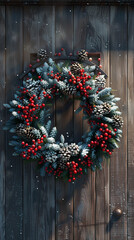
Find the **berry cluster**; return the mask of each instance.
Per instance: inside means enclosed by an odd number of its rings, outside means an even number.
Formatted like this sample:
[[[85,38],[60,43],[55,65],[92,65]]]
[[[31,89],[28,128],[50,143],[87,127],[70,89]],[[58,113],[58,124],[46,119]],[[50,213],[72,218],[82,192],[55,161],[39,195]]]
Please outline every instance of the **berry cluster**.
[[[74,85],[76,85],[77,90],[79,90],[81,95],[87,97],[89,96],[88,91],[93,89],[92,88],[92,87],[88,85],[87,87],[86,85],[86,81],[90,81],[88,80],[91,79],[91,76],[86,74],[85,72],[84,74],[84,69],[81,69],[80,72],[80,76],[76,76],[72,75],[71,71],[68,72],[70,76],[70,79],[68,81]]]
[[[71,162],[67,162],[66,165],[66,166],[65,170],[63,170],[60,168],[55,169],[51,166],[53,165],[49,165],[49,167],[46,167],[45,170],[48,174],[52,174],[57,177],[60,177],[62,175],[63,171],[66,171],[68,172],[68,179],[69,177],[68,181],[71,182],[76,180],[76,175],[79,179],[84,172],[84,169],[92,167],[91,166],[92,162],[90,157],[86,155],[83,160],[80,158],[76,160]]]
[[[109,148],[108,150],[108,145],[107,141],[111,138],[112,138],[112,131],[109,129],[107,124],[101,123],[100,122],[100,126],[99,130],[101,133],[101,134],[99,137],[97,134],[95,140],[92,140],[88,145],[89,148],[95,148],[96,146],[100,146],[101,150],[104,152],[108,153],[110,156],[112,153],[112,149],[111,152]],[[114,129],[114,135],[116,135],[116,133],[117,129]],[[99,123],[98,124],[99,126]]]
[[[21,106],[20,104],[16,107],[18,107],[18,114],[20,114],[22,119],[24,119],[24,122],[25,120],[27,126],[31,125],[30,124],[31,121],[32,123],[33,119],[36,119],[37,121],[38,117],[35,113],[35,111],[39,110],[44,107],[45,107],[45,104],[43,103],[40,105],[36,104],[35,97],[36,99],[36,95],[34,94],[29,98],[28,102],[29,101],[28,105],[23,105],[23,100]],[[20,92],[23,94],[25,94],[29,91],[28,90],[24,90]],[[20,98],[21,101],[24,97],[24,95],[21,97]]]
[[[78,161],[79,162],[73,161],[70,163],[68,161],[67,165],[69,169],[69,180],[67,181],[71,182],[76,180],[76,175],[79,179],[84,172],[85,167],[86,168],[90,168],[92,163],[91,158],[86,155],[84,158],[84,159],[79,158]]]
[[[36,156],[38,151],[41,150],[43,144],[46,137],[46,135],[42,135],[44,136],[42,137],[41,138],[36,140],[34,139],[32,139],[32,145],[30,142],[30,144],[24,141],[22,141],[22,144],[21,142],[23,148],[25,148],[25,151],[24,151],[20,154],[22,157],[27,159],[28,160],[30,159],[32,155]]]

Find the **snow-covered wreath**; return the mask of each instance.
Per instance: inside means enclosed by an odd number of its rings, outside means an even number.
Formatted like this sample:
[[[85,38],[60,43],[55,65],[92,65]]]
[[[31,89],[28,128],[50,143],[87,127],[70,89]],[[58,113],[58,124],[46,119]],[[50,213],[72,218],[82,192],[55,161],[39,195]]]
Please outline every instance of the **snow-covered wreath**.
[[[28,71],[21,76],[23,79],[23,83],[16,92],[12,101],[8,104],[3,104],[12,114],[4,129],[13,133],[12,141],[10,141],[10,145],[14,146],[14,156],[20,156],[28,162],[31,161],[36,161],[41,172],[41,175],[45,175],[46,171],[50,175],[54,175],[58,178],[66,178],[70,182],[75,181],[76,177],[80,177],[82,174],[87,173],[87,169],[90,168],[94,171],[97,168],[101,169],[103,158],[109,158],[115,148],[118,148],[118,143],[122,134],[121,128],[123,124],[121,114],[116,103],[120,99],[114,96],[110,87],[105,87],[107,75],[101,70],[101,66],[98,66],[92,63],[92,61],[85,50],[80,50],[76,56],[63,57],[61,53],[55,55],[53,59],[48,57],[45,50],[41,49],[38,53],[38,58],[36,63],[33,67],[30,63]],[[74,112],[77,113],[82,110],[84,115],[83,118],[87,120],[91,129],[82,136],[82,141],[78,143],[70,143],[66,142],[65,137],[61,135],[60,139],[56,139],[57,131],[56,127],[51,126],[49,107],[49,103],[54,101],[55,96],[63,99],[67,95],[73,95],[81,100],[79,108]]]

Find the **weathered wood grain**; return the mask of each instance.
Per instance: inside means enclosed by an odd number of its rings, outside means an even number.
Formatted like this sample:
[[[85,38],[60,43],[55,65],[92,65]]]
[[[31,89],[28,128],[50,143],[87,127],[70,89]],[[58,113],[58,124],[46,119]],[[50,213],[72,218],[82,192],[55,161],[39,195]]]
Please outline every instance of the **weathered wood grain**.
[[[118,90],[114,94],[122,98],[119,105],[124,117],[123,137],[120,144],[120,149],[114,153],[111,161],[109,181],[109,169],[106,162],[101,172],[91,173],[79,180],[74,184],[63,183],[59,181],[55,184],[54,178],[44,177],[40,177],[35,166],[30,164],[22,166],[20,159],[12,157],[12,150],[8,145],[11,136],[1,131],[0,145],[1,155],[0,167],[1,171],[0,180],[0,239],[35,240],[41,239],[50,240],[62,240],[66,239],[73,240],[103,240],[118,240],[116,239],[127,240],[134,239],[133,223],[134,219],[133,156],[133,118],[134,114],[133,109],[133,81],[134,59],[133,33],[134,9],[129,6],[127,19],[127,8],[123,7],[110,7],[110,26],[109,23],[109,7],[99,6],[74,6],[74,13],[73,6],[56,7],[56,13],[53,6],[24,6],[24,16],[22,7],[11,6],[5,11],[5,7],[0,7],[0,27],[1,31],[0,44],[0,59],[1,67],[0,71],[1,75],[0,82],[0,120],[4,121],[5,117],[3,111],[3,102],[7,102],[13,98],[13,94],[20,83],[17,78],[17,74],[21,73],[30,62],[30,54],[36,52],[41,48],[45,48],[53,55],[55,51],[55,38],[56,40],[56,52],[59,52],[61,47],[67,49],[67,53],[74,50],[75,54],[79,48],[84,48],[91,52],[101,52],[101,63],[111,82],[112,88]],[[79,105],[79,101],[75,101],[71,98],[63,102],[56,102],[56,115],[53,119],[57,126],[60,133],[64,134],[69,133],[70,138],[65,139],[77,142],[81,139],[82,134],[87,128],[86,123],[82,121],[82,113],[75,115],[74,111]],[[109,218],[109,191],[110,193],[111,215],[114,208],[118,205],[123,211],[123,215],[119,221],[113,222],[112,227],[108,224]],[[128,179],[127,176],[127,152],[128,154]],[[37,4],[44,4],[44,2],[37,1]],[[127,131],[128,133],[128,151],[127,148]],[[24,33],[24,50],[23,47],[23,31]],[[128,197],[127,194],[127,180],[128,182]],[[109,40],[109,27],[110,29],[110,43]],[[6,92],[5,89],[5,76],[6,78]],[[5,46],[6,48],[6,59],[5,56]],[[15,4],[11,1],[7,3]],[[8,119],[9,115],[5,118]]]
[[[30,164],[32,163],[24,163],[23,182],[24,189],[23,190],[24,194],[23,203],[23,212],[24,210],[23,216],[24,214],[23,223],[23,231],[24,239],[37,239],[38,230],[37,229],[38,223],[36,226],[35,223],[35,218],[38,219],[37,212],[38,208],[41,204],[35,206],[35,202],[37,201],[39,192],[38,187],[39,183],[37,183],[38,179],[38,173],[36,178],[33,172],[33,168],[37,168],[34,166]],[[24,70],[26,69],[30,62],[30,53],[33,53],[38,51],[38,43],[39,45],[38,38],[38,11],[38,7],[24,7]],[[36,193],[36,197],[34,200],[33,198],[35,192]]]
[[[56,181],[56,240],[65,240],[63,239],[73,240],[73,185],[68,183],[62,182],[61,180],[57,180],[59,181]],[[73,8],[69,6],[70,7],[56,7],[55,15],[56,37],[55,36],[56,44],[56,52],[60,52],[62,47],[63,48],[67,51],[68,54],[71,50],[72,52],[73,42]],[[61,100],[56,100],[56,126],[59,133],[59,134],[63,134],[65,136],[66,142],[72,141],[73,139],[73,98],[71,97],[60,101]]]
[[[24,239],[48,239],[55,240],[55,187],[54,178],[44,177],[40,177],[35,166],[29,164],[28,166],[24,166],[25,171],[24,172],[24,194],[25,192],[24,201]],[[53,27],[54,23],[53,14],[53,8],[49,7],[31,7],[24,9],[24,51],[25,49],[24,56],[24,65],[28,65],[30,61],[30,53],[37,52],[41,48],[45,48],[46,50],[53,51],[52,43],[53,43],[52,39],[54,34]]]
[[[116,90],[114,95],[121,97],[121,100],[118,105],[119,105],[124,120],[123,133],[123,137],[120,144],[120,148],[114,152],[111,162],[110,170],[110,174],[111,190],[110,188],[111,214],[115,207],[120,207],[123,212],[123,216],[118,222],[114,222],[111,231],[111,240],[121,239],[126,240],[127,238],[127,8],[123,7],[122,8],[118,7],[110,7],[110,48],[110,65],[111,77],[110,79],[112,88]]]
[[[78,8],[76,16],[77,16],[77,23],[79,27],[79,31],[76,30],[78,35],[76,35],[77,42],[76,45],[80,48],[84,48],[90,52],[101,52],[101,56],[102,64],[105,63],[105,72],[109,73],[108,72],[108,64],[109,60],[108,55],[109,21],[109,7],[99,7],[88,7]],[[85,192],[87,192],[87,195],[90,200],[87,204],[83,201],[82,205],[85,205],[89,210],[89,217],[87,220],[87,225],[91,226],[90,232],[92,237],[91,239],[95,239],[95,234],[97,239],[101,238],[108,239],[108,235],[106,232],[106,226],[105,221],[108,221],[109,216],[108,211],[109,196],[108,175],[108,170],[107,166],[99,173],[97,173],[96,182],[96,192],[95,189],[95,177],[92,172],[92,181],[89,179],[90,183],[88,187],[88,183]],[[84,232],[89,228],[83,227],[78,232],[76,236],[80,239]],[[91,205],[92,201],[90,197],[93,193],[94,199],[94,206]],[[83,124],[83,130],[87,129],[85,121]],[[78,201],[78,197],[76,197],[76,202],[81,203],[82,199]],[[96,196],[96,211],[95,209],[95,194]],[[92,206],[92,215],[91,217],[90,210]],[[75,211],[77,211],[77,206],[75,206]],[[87,230],[87,235],[89,234],[89,230]],[[85,225],[85,217],[83,223]],[[96,231],[95,228],[95,222],[96,224]],[[105,178],[103,177],[105,172]],[[84,211],[81,217],[83,217]],[[97,213],[95,217],[95,212]],[[87,214],[87,212],[84,213]]]
[[[22,163],[20,158],[14,158],[12,155],[13,150],[8,144],[9,140],[11,140],[11,135],[7,132],[6,143],[6,239],[15,239],[22,240]],[[23,57],[23,39],[22,16],[22,8],[17,7],[7,7],[6,10],[6,103],[13,98],[13,94],[20,83],[17,78],[17,74],[18,74],[22,71]],[[6,117],[9,118],[9,113]]]
[[[61,5],[71,5],[69,4],[78,5],[97,5],[95,4],[102,5],[120,5],[125,5],[129,4],[133,5],[134,4],[134,0],[120,0],[122,1],[114,0],[48,0],[15,0],[0,0],[0,4],[3,5],[23,5],[54,5],[52,4]]]
[[[95,240],[95,174],[90,172],[89,171],[88,176],[85,176],[81,178],[83,179],[77,181],[75,185],[74,192],[74,239],[88,239]],[[89,52],[92,52],[91,47],[90,48],[91,42],[90,35],[93,36],[92,29],[90,29],[90,16],[88,13],[88,8],[84,7],[83,8],[79,7],[75,7],[74,10],[74,49],[76,53],[79,49],[85,49]],[[81,140],[81,137],[83,133],[83,131],[87,130],[87,125],[85,120],[83,124],[82,117],[82,112],[74,116],[74,138],[76,142]],[[75,101],[74,104],[75,109],[77,109],[80,103],[81,102]]]
[[[6,159],[5,152],[5,133],[2,128],[5,122],[5,113],[4,109],[3,104],[5,101],[5,7],[0,7],[0,14],[1,18],[0,25],[1,32],[0,43],[0,65],[2,66],[0,69],[0,77],[1,75],[0,82],[0,137],[1,135],[0,140],[0,235],[3,240],[5,239],[5,157]]]
[[[90,34],[90,39],[88,45],[90,46],[89,51],[91,51],[94,47],[94,51],[100,52],[101,62],[101,66],[102,64],[105,73],[109,76],[109,7],[107,6],[100,7],[97,6],[93,7],[89,7],[88,12],[90,20],[90,28],[92,32],[92,34]],[[95,202],[96,206],[95,205],[96,221],[96,239],[109,239],[109,234],[106,230],[106,226],[109,220],[109,170],[108,163],[104,162],[102,167],[102,171],[96,171],[96,179],[95,188],[96,198]],[[107,77],[107,87],[108,85],[109,80]],[[99,66],[99,61],[98,64]]]
[[[134,229],[133,225],[134,219],[134,173],[133,175],[134,169],[134,131],[133,127],[134,123],[134,109],[133,105],[134,101],[134,41],[134,33],[133,29],[134,17],[134,8],[128,8],[128,126],[127,124],[128,130],[128,239],[134,239]]]
[[[45,234],[45,239],[55,240],[55,221],[56,223],[55,216],[55,181],[54,177],[51,177],[48,176],[44,177],[39,177],[40,183],[39,191],[40,191],[39,197],[40,205],[40,211],[39,220],[38,231],[39,233],[37,239],[43,239]],[[40,7],[39,10],[39,49],[42,48],[46,49],[49,55],[54,55],[55,49],[55,7],[52,7],[48,6],[46,7]],[[55,120],[55,114],[54,116],[55,110],[55,102],[50,110],[52,114],[51,121],[52,119],[52,125],[54,124]],[[40,227],[40,222],[41,223],[42,227]],[[42,204],[42,198],[44,203]]]

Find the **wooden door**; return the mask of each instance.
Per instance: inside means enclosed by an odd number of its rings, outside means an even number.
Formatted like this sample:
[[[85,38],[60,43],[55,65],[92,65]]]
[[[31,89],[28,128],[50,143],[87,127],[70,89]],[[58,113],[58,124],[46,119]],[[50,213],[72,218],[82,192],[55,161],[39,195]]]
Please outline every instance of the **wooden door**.
[[[21,3],[24,1],[1,3],[0,12],[0,101],[1,116],[0,121],[1,130],[0,145],[0,239],[3,240],[78,240],[130,240],[134,239],[134,230],[133,226],[134,218],[134,163],[133,159],[134,131],[133,126],[134,110],[133,105],[134,97],[133,93],[134,77],[134,33],[133,29],[134,19],[134,9],[132,5],[109,5],[99,5],[101,4],[92,5],[93,1],[81,5],[79,1],[64,5],[64,1],[53,5],[47,2],[43,1],[36,2],[31,0],[31,5]],[[64,183],[51,177],[40,177],[37,171],[33,165],[23,163],[20,159],[12,157],[12,150],[8,143],[10,137],[9,133],[3,132],[2,127],[9,116],[3,108],[3,103],[7,102],[12,99],[15,91],[20,82],[18,75],[25,70],[30,61],[30,54],[37,52],[39,48],[44,48],[53,55],[60,51],[61,47],[65,48],[68,52],[76,53],[79,49],[83,48],[92,53],[99,52],[101,56],[101,63],[108,76],[107,85],[115,89],[115,95],[121,97],[120,106],[124,120],[123,137],[120,144],[120,149],[114,153],[110,164],[104,163],[102,171],[93,172],[89,171],[88,175],[79,180],[75,184]],[[54,104],[55,114],[53,121],[61,132],[65,132],[77,142],[87,127],[80,114],[76,116],[74,112],[79,102],[71,98],[62,103],[57,102]],[[112,212],[117,207],[121,208],[123,215],[118,221],[113,217]],[[61,119],[65,118],[64,124],[60,124]]]

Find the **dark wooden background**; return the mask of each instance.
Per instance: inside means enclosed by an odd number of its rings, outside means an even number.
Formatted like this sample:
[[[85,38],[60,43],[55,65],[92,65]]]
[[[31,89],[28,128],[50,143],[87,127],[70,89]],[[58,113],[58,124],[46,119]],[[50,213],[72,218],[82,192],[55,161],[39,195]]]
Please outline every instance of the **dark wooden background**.
[[[90,0],[87,5],[72,4],[63,6],[64,1],[57,5],[49,6],[40,5],[36,4],[42,1],[31,1],[31,5],[25,4],[12,6],[13,1],[0,1],[0,111],[0,124],[1,128],[0,133],[0,240],[54,240],[134,240],[134,234],[134,130],[133,126],[134,120],[134,96],[133,92],[134,88],[134,33],[133,29],[134,21],[134,8],[130,5],[119,5],[121,1],[115,1],[118,5],[101,5],[90,6]],[[95,173],[90,173],[74,184],[70,184],[57,181],[52,177],[40,177],[34,165],[26,165],[18,158],[12,157],[12,149],[8,144],[11,135],[2,131],[2,127],[9,116],[3,109],[3,103],[7,102],[12,99],[16,88],[20,83],[17,75],[25,70],[30,61],[30,54],[36,52],[41,48],[45,48],[53,54],[60,50],[61,46],[69,52],[76,52],[78,49],[83,48],[90,52],[100,52],[101,56],[103,68],[109,77],[106,83],[115,90],[115,95],[121,97],[119,105],[122,112],[124,120],[123,137],[120,144],[120,149],[114,153],[110,164],[105,163],[102,170]],[[83,132],[87,127],[85,122],[83,123],[80,115],[75,116],[74,111],[79,103],[75,100],[69,99],[64,103],[56,103],[54,107],[56,113],[53,121],[61,132],[67,132],[77,142]],[[122,217],[117,221],[112,217],[112,213],[115,207],[120,207],[123,212]]]

